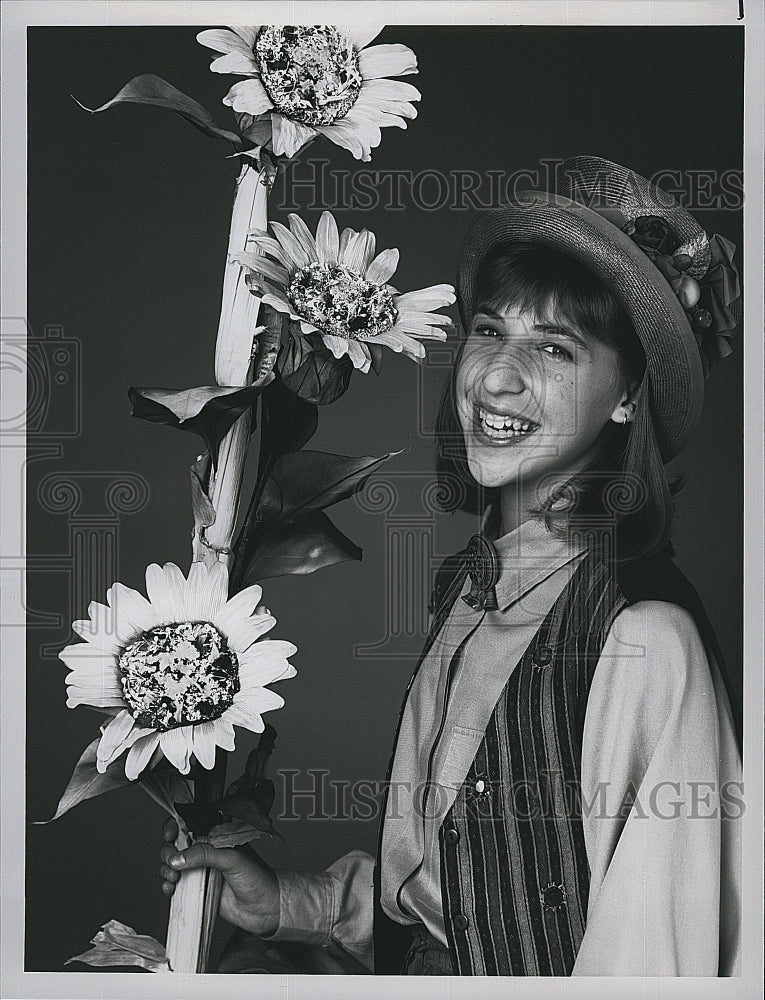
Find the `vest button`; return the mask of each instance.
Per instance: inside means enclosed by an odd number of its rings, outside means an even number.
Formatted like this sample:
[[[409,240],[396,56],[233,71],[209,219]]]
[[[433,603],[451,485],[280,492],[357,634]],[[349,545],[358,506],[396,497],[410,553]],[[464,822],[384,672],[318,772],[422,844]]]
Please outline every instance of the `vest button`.
[[[563,885],[551,884],[544,888],[540,894],[541,901],[546,909],[555,910],[562,908],[566,903],[566,894]]]
[[[550,646],[546,645],[538,645],[533,652],[533,662],[538,666],[546,666],[553,660],[553,652]]]
[[[453,921],[454,929],[461,932],[466,930],[469,925],[469,919],[464,913],[459,913],[454,916]]]
[[[452,846],[456,845],[460,840],[460,832],[455,828],[449,828],[445,830],[444,837],[445,842],[449,845]]]

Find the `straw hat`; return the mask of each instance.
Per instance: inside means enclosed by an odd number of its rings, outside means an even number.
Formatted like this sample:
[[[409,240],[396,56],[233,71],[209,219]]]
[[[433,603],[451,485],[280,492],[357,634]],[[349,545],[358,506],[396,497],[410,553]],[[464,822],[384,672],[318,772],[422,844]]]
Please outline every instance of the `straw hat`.
[[[460,312],[464,328],[469,328],[475,306],[474,287],[479,266],[492,247],[528,241],[558,249],[586,265],[612,292],[631,321],[646,354],[649,387],[654,404],[660,449],[665,463],[678,454],[687,443],[702,411],[704,378],[731,349],[729,343],[740,314],[740,288],[733,258],[735,246],[723,237],[707,235],[692,216],[671,194],[629,169],[598,157],[582,156],[565,161],[560,168],[558,192],[521,191],[510,205],[482,213],[470,230],[462,250],[457,283]]]

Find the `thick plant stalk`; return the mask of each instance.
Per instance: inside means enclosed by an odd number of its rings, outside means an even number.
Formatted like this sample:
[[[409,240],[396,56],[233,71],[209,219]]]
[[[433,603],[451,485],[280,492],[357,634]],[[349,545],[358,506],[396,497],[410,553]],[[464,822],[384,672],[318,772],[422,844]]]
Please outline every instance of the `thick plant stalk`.
[[[222,301],[216,348],[215,367],[216,380],[219,385],[240,386],[251,384],[252,378],[251,356],[261,299],[252,293],[246,283],[243,267],[230,260],[230,255],[246,250],[250,231],[265,231],[267,224],[267,201],[269,190],[269,177],[266,171],[259,171],[253,166],[245,165],[237,180],[227,258],[224,270]],[[209,486],[209,495],[216,512],[215,521],[201,537],[196,532],[193,544],[193,558],[210,566],[217,560],[229,563],[245,460],[249,443],[250,415],[244,413],[229,430],[220,445],[217,471]]]
[[[237,180],[227,257],[224,270],[222,301],[216,348],[215,369],[216,383],[227,386],[244,386],[252,383],[252,350],[261,299],[252,293],[246,283],[244,269],[230,259],[230,255],[246,250],[250,231],[267,229],[268,174],[246,164]],[[220,872],[205,870],[182,873],[171,903],[166,949],[173,972],[205,972],[207,966],[210,943],[219,904],[222,884]],[[192,546],[194,561],[204,561],[209,567],[217,561],[229,564],[244,468],[250,437],[250,413],[245,413],[232,426],[220,444],[217,469],[208,485],[207,491],[215,511],[215,522],[202,532],[195,530]],[[225,785],[226,753],[219,749],[214,770],[209,779],[195,781],[195,802],[210,802],[222,797]]]

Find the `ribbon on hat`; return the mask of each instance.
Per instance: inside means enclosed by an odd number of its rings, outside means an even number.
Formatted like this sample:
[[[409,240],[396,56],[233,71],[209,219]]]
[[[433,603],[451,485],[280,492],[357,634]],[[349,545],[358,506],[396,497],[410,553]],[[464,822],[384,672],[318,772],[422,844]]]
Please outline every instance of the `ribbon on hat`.
[[[482,534],[476,534],[469,540],[465,558],[472,585],[469,593],[461,598],[467,605],[475,610],[497,610],[498,606],[495,587],[500,575],[500,566],[499,557],[493,544]]]
[[[687,314],[699,348],[705,378],[726,357],[733,353],[730,343],[740,317],[740,301],[741,293],[739,275],[733,260],[736,248],[732,242],[719,235],[708,236],[702,232],[693,242],[681,245],[667,220],[659,216],[641,216],[629,223],[624,230],[652,261],[669,283]]]

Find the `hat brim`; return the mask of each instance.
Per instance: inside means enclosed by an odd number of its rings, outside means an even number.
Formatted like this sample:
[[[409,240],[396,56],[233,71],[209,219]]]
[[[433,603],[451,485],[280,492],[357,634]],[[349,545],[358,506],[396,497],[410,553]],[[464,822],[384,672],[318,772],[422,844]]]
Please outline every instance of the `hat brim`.
[[[657,434],[663,462],[669,461],[684,448],[698,422],[703,404],[703,371],[697,343],[683,307],[666,279],[646,254],[624,232],[604,216],[582,204],[548,192],[521,191],[512,204],[481,214],[466,238],[460,259],[457,284],[460,313],[465,330],[469,330],[476,304],[474,300],[476,274],[483,260],[494,247],[516,243],[536,243],[560,250],[588,267],[611,292],[631,321],[644,350],[657,423]]]

